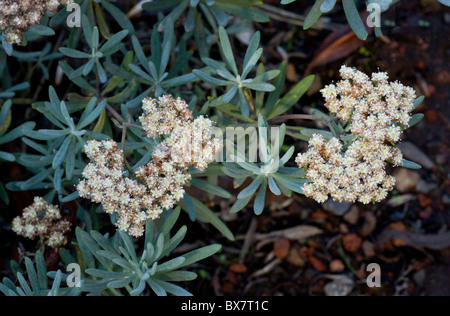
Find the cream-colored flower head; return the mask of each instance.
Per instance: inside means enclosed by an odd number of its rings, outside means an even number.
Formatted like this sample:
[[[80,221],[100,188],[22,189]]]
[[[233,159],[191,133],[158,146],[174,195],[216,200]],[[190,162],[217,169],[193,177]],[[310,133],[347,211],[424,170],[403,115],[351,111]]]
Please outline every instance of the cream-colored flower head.
[[[188,109],[187,103],[181,98],[174,99],[169,95],[165,95],[158,99],[146,98],[143,101],[143,106],[144,114],[139,118],[141,123],[149,138],[153,138],[158,136],[170,134],[175,128],[184,126],[193,120],[192,113]]]
[[[19,235],[32,239],[39,236],[47,246],[54,248],[59,248],[63,246],[67,243],[66,233],[71,230],[71,224],[66,220],[61,220],[61,216],[60,211],[57,206],[48,204],[42,197],[35,197],[32,205],[24,209],[22,216],[17,217],[13,220],[12,227],[13,231]]]
[[[190,167],[194,167],[202,171],[213,161],[215,152],[220,151],[223,145],[221,140],[212,139],[206,132],[212,125],[212,121],[201,116],[193,121],[192,114],[187,108],[185,101],[181,99],[174,99],[170,96],[165,96],[157,100],[148,98],[143,101],[144,114],[139,118],[148,137],[152,138],[167,135],[152,153],[152,161],[145,165],[138,168],[135,172],[136,179],[132,179],[124,175],[124,159],[123,152],[117,147],[117,143],[111,140],[100,141],[89,141],[85,147],[86,154],[93,160],[85,168],[83,172],[84,179],[77,186],[80,196],[88,198],[97,203],[102,203],[104,209],[108,214],[116,213],[119,219],[116,225],[121,230],[126,231],[137,238],[143,234],[146,220],[158,218],[164,210],[169,210],[183,197],[185,192],[183,187],[191,180]],[[195,137],[200,132],[201,137]]]
[[[0,31],[4,33],[5,39],[8,42],[14,44],[21,44],[23,39],[23,33],[27,31],[30,27],[38,25],[42,17],[48,11],[55,13],[60,5],[64,5],[66,6],[75,2],[72,0],[0,0]]]
[[[88,141],[84,148],[91,161],[85,168],[83,172],[84,179],[78,184],[77,189],[81,197],[89,198],[94,202],[102,204],[105,212],[109,214],[117,213],[119,219],[117,226],[122,230],[132,232],[136,236],[143,234],[143,227],[146,219],[151,218],[157,218],[162,211],[152,198],[147,198],[152,194],[145,185],[124,175],[124,158],[123,153],[118,147],[116,142],[111,140],[106,140],[102,141]]]
[[[355,141],[343,154],[341,142],[336,137],[327,142],[322,135],[314,134],[309,143],[309,149],[306,153],[297,155],[296,162],[300,168],[306,168],[306,177],[311,181],[305,184],[302,188],[306,196],[314,199],[320,203],[324,202],[331,196],[335,201],[360,202],[366,204],[372,202],[378,202],[384,199],[395,183],[395,179],[386,173],[385,166],[387,160],[402,154],[396,148],[378,143],[372,144],[361,141]]]
[[[143,108],[144,112],[140,118],[141,123],[149,138],[153,138],[168,135],[158,146],[153,154],[153,160],[160,161],[167,161],[172,164],[175,164],[177,168],[185,168],[194,167],[200,170],[204,170],[214,159],[214,155],[222,150],[223,144],[222,139],[212,138],[211,131],[214,122],[203,116],[193,119],[192,112],[188,109],[188,105],[182,98],[174,99],[171,95],[163,96],[158,99],[146,98],[143,102]]]
[[[411,113],[416,95],[413,88],[405,86],[398,82],[388,82],[388,77],[387,73],[381,72],[372,74],[371,78],[365,74],[350,67],[342,66],[340,72],[342,80],[335,85],[330,85],[321,90],[322,94],[326,100],[325,105],[331,113],[335,114],[344,121],[351,121],[351,132],[359,137],[370,142],[398,142],[401,134],[401,127],[406,127],[411,119]]]
[[[325,100],[325,105],[331,113],[336,114],[342,121],[350,123],[350,131],[356,138],[345,150],[342,143],[337,138],[333,138],[327,142],[322,135],[316,134],[309,140],[309,150],[303,154],[299,154],[296,160],[298,166],[306,169],[306,177],[311,181],[303,186],[304,194],[322,203],[330,197],[338,201],[361,202],[366,203],[382,201],[393,188],[396,180],[385,171],[387,162],[397,165],[402,164],[403,156],[399,149],[392,146],[400,140],[402,129],[408,125],[416,96],[414,90],[397,82],[389,83],[387,74],[382,72],[375,73],[370,77],[363,73],[350,67],[342,66],[340,73],[342,80],[335,85],[330,85],[321,90]]]

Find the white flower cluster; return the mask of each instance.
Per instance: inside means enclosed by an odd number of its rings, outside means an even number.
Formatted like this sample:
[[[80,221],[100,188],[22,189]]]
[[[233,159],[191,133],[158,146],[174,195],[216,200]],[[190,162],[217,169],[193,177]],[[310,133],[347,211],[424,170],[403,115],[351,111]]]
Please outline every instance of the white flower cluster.
[[[46,12],[47,10],[53,13],[55,13],[60,5],[64,5],[66,6],[74,2],[72,0],[0,0],[0,31],[4,33],[5,39],[8,42],[14,44],[21,44],[23,39],[23,33],[31,27],[39,24],[42,17]]]
[[[12,230],[16,233],[27,238],[33,239],[37,236],[41,237],[44,243],[48,246],[54,248],[59,248],[63,246],[67,243],[66,233],[71,230],[71,225],[69,221],[65,220],[61,220],[61,216],[60,211],[57,206],[48,204],[42,197],[35,197],[32,205],[24,209],[22,216],[16,217],[12,223]]]
[[[416,95],[413,88],[405,86],[398,82],[388,82],[388,74],[383,72],[373,73],[371,78],[365,74],[350,67],[342,66],[340,70],[340,74],[343,80],[334,85],[330,85],[321,90],[322,94],[326,100],[325,105],[331,113],[335,113],[341,120],[351,122],[351,133],[363,139],[372,142],[382,143],[386,141],[395,143],[399,141],[401,133],[401,127],[406,127],[411,119],[411,113]]]
[[[329,196],[338,201],[359,202],[365,203],[378,202],[386,198],[387,194],[392,190],[395,183],[395,178],[387,174],[385,169],[387,161],[397,165],[401,164],[403,157],[399,149],[390,145],[400,140],[402,128],[407,126],[411,116],[415,94],[413,89],[396,82],[388,84],[388,77],[386,73],[374,73],[371,78],[359,71],[343,66],[340,71],[341,76],[344,80],[326,87],[321,91],[326,101],[325,106],[342,120],[350,123],[351,133],[356,136],[356,140],[344,151],[342,144],[336,137],[326,142],[322,135],[316,134],[309,140],[309,150],[303,154],[299,154],[296,160],[299,167],[306,169],[306,176],[311,182],[304,184],[303,189],[305,195],[312,198],[321,203],[327,200]]]
[[[360,202],[367,204],[373,201],[378,202],[384,199],[393,188],[396,179],[385,172],[385,159],[398,159],[392,155],[401,155],[398,150],[391,152],[390,147],[382,144],[372,144],[358,140],[351,144],[346,153],[342,154],[342,144],[336,137],[326,142],[322,135],[314,134],[309,143],[309,150],[303,154],[299,154],[296,160],[299,167],[306,168],[306,177],[312,182],[306,183],[302,188],[306,197],[310,197],[321,203],[325,202],[330,195],[336,201]]]
[[[150,104],[157,104],[156,100],[147,99],[144,101],[145,109],[149,111],[140,118],[148,136],[156,137],[167,133],[170,135],[154,149],[152,161],[136,170],[136,179],[131,179],[124,175],[124,156],[122,151],[117,147],[117,143],[111,140],[100,141],[89,141],[85,147],[86,154],[91,158],[92,162],[87,165],[83,172],[85,180],[81,180],[77,188],[81,197],[90,197],[92,201],[102,204],[105,211],[110,214],[117,213],[119,217],[117,224],[118,228],[136,237],[143,236],[146,219],[157,219],[163,211],[172,208],[183,197],[185,192],[183,188],[192,178],[188,170],[191,166],[203,171],[213,159],[216,151],[222,148],[222,141],[214,140],[209,137],[202,137],[202,140],[191,147],[202,152],[201,159],[174,159],[174,157],[181,158],[173,153],[186,153],[185,148],[189,146],[194,130],[203,132],[212,126],[212,122],[202,116],[194,120],[185,102],[181,99],[175,100],[170,97],[160,98],[159,106],[157,111],[149,107]],[[172,111],[174,103],[178,106],[177,111]],[[153,124],[158,126],[156,130],[152,129]]]
[[[139,118],[141,123],[149,138],[152,138],[169,134],[165,141],[161,142],[153,154],[153,159],[166,159],[170,156],[169,162],[176,164],[178,168],[184,168],[194,167],[200,170],[204,170],[214,159],[214,155],[222,150],[223,144],[223,140],[211,137],[211,133],[213,122],[204,116],[200,116],[194,120],[186,102],[180,98],[176,99],[169,95],[157,99],[146,98],[143,103],[144,114]]]
[[[162,210],[155,202],[147,187],[135,180],[129,178],[124,175],[124,158],[123,153],[118,147],[116,142],[111,140],[105,140],[103,141],[88,141],[85,147],[85,152],[92,161],[85,168],[83,172],[83,177],[87,180],[83,180],[78,184],[77,189],[81,197],[90,198],[94,202],[101,203],[105,212],[109,214],[118,213],[119,219],[117,225],[121,230],[128,231],[133,235],[142,235],[145,222],[148,218],[158,218]]]
[[[176,99],[169,95],[163,95],[159,99],[147,98],[143,99],[143,106],[144,114],[139,118],[141,123],[149,138],[154,138],[158,136],[170,134],[175,128],[184,126],[193,120],[192,114],[184,100],[180,98]]]

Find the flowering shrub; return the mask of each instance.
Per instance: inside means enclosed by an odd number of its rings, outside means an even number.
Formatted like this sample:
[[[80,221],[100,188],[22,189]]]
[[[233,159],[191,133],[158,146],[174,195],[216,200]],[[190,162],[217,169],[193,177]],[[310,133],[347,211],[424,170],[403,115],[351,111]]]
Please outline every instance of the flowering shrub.
[[[270,17],[255,7],[263,2],[256,0],[179,0],[146,2],[134,8],[144,15],[148,28],[138,26],[127,6],[105,0],[31,1],[0,0],[0,27],[2,41],[0,61],[1,85],[0,144],[15,142],[18,152],[0,151],[0,161],[17,162],[27,174],[0,186],[0,197],[5,205],[9,203],[8,192],[29,191],[36,198],[11,224],[15,234],[31,239],[40,238],[34,262],[28,257],[24,260],[31,287],[19,269],[13,269],[21,287],[6,278],[0,284],[0,291],[6,295],[78,295],[85,293],[96,295],[140,295],[150,291],[159,295],[190,295],[177,282],[193,281],[198,275],[184,268],[220,252],[220,244],[207,245],[180,255],[179,245],[187,233],[188,225],[171,234],[183,210],[191,220],[211,225],[230,241],[236,238],[219,215],[190,193],[188,186],[231,201],[230,213],[241,212],[252,200],[255,215],[265,211],[268,192],[281,196],[304,195],[321,203],[329,200],[369,203],[385,200],[396,182],[388,170],[389,164],[397,167],[420,168],[417,164],[406,160],[396,146],[405,130],[419,121],[424,115],[412,113],[422,101],[412,88],[390,81],[385,71],[368,75],[348,65],[340,69],[342,80],[321,89],[327,114],[316,109],[309,114],[299,114],[294,107],[314,83],[314,75],[305,76],[288,90],[285,84],[287,65],[283,62],[269,70],[262,62],[261,32],[251,32],[251,22],[268,22]],[[57,266],[80,265],[83,269],[77,289],[71,289],[62,270],[47,272],[44,256],[49,250],[58,258]],[[28,103],[34,119],[10,130],[13,103]],[[306,22],[311,25],[320,15],[334,7],[335,1],[317,0]],[[360,31],[355,1],[343,1],[345,11],[356,31]],[[282,123],[292,119],[317,120],[326,130]],[[68,202],[75,206],[76,227],[63,218],[62,211]],[[242,33],[251,34],[241,55],[231,38]],[[232,179],[234,188],[240,191],[234,196],[223,187],[218,177]],[[30,72],[26,79],[13,74],[16,64],[27,65]],[[308,150],[294,157],[296,140],[308,141]],[[35,93],[30,88],[37,73],[40,83]],[[73,16],[64,6],[73,4],[78,8]],[[69,19],[78,19],[81,27],[69,27]],[[55,279],[50,290],[46,274]]]

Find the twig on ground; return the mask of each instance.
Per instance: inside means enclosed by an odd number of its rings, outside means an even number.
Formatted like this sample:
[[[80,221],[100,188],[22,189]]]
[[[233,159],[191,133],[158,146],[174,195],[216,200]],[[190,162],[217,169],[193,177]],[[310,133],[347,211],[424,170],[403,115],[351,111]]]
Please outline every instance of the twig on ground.
[[[256,278],[269,273],[277,266],[282,262],[280,259],[276,258],[270,262],[265,266],[262,269],[258,270],[251,274],[249,278]]]
[[[254,239],[253,237],[256,231],[257,227],[257,220],[255,216],[252,220],[245,236],[244,242],[239,256],[239,261],[241,264],[244,260]]]

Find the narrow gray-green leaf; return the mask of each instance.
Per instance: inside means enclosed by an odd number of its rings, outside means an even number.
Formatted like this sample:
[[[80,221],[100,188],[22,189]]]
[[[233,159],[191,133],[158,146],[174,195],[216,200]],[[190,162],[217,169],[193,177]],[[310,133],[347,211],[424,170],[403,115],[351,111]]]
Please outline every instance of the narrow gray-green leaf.
[[[336,0],[324,0],[320,8],[320,11],[323,13],[327,13],[331,11],[334,7],[336,3]]]
[[[425,98],[425,96],[421,96],[417,98],[416,98],[413,103],[413,109],[415,109],[421,104],[422,104]]]
[[[104,100],[98,104],[92,112],[84,118],[80,119],[80,121],[78,124],[77,129],[80,130],[84,128],[86,126],[90,124],[98,118],[103,111],[106,105],[106,100]]]
[[[99,51],[103,53],[117,45],[129,34],[129,31],[127,30],[123,30],[115,34],[101,47]]]
[[[30,284],[32,289],[35,294],[35,295],[39,295],[40,291],[40,285],[38,281],[38,277],[36,273],[36,271],[30,258],[26,257],[25,259],[25,263],[26,267],[28,280],[30,281]]]
[[[89,58],[92,56],[84,52],[76,50],[71,48],[62,47],[58,49],[60,50],[59,51],[65,55],[72,58],[76,58],[80,59]]]
[[[235,76],[239,76],[238,71],[231,45],[228,35],[225,29],[221,26],[220,28],[219,26],[219,32],[220,46],[226,62],[227,64],[235,75]]]
[[[267,92],[271,92],[275,90],[275,86],[274,86],[271,84],[263,82],[245,82],[247,83],[243,83],[243,86],[252,90],[259,91]]]
[[[414,162],[404,159],[400,165],[398,166],[410,169],[422,169],[422,166]]]
[[[211,84],[216,85],[222,86],[225,85],[234,85],[234,82],[231,82],[215,78],[206,74],[200,70],[196,69],[192,71],[194,74],[204,81]]]
[[[178,257],[173,259],[158,265],[156,270],[158,273],[165,272],[177,269],[177,268],[181,267],[184,262],[185,262],[185,258],[183,257]]]
[[[408,123],[408,126],[405,128],[410,128],[420,122],[425,116],[423,113],[418,113],[413,115]]]
[[[267,185],[267,178],[264,178],[264,180],[261,186],[260,187],[259,191],[255,198],[254,205],[254,211],[256,215],[260,215],[264,209],[265,200]]]
[[[51,36],[55,34],[55,31],[51,28],[44,25],[38,24],[40,25],[36,25],[29,28],[29,31],[38,35],[45,36]]]
[[[355,3],[354,0],[342,0],[344,11],[348,21],[352,29],[360,40],[366,40],[368,36],[368,33],[362,20],[358,11]]]
[[[269,188],[272,193],[276,195],[281,195],[281,192],[272,176],[269,173],[268,178],[268,182]]]
[[[207,181],[204,181],[195,178],[191,180],[191,184],[205,191],[210,193],[227,199],[232,197],[232,195],[227,191],[219,186]]]
[[[268,117],[270,119],[274,117],[278,116],[284,113],[294,106],[298,101],[308,90],[311,86],[314,81],[315,75],[309,75],[301,81],[285,95],[273,109],[269,114]]]
[[[221,98],[221,101],[224,103],[229,103],[235,96],[238,90],[238,84],[236,84],[230,88]]]
[[[67,136],[60,148],[57,152],[53,160],[52,164],[52,168],[55,169],[59,167],[61,165],[65,158],[71,141],[72,140],[72,136]]]
[[[185,260],[179,267],[179,268],[187,266],[193,263],[197,262],[213,255],[222,249],[222,246],[218,244],[215,244],[207,246],[197,249],[183,255],[185,259]]]
[[[320,10],[322,3],[323,5],[324,0],[316,0],[316,1],[311,9],[307,15],[305,19],[303,27],[304,29],[308,29],[313,25],[315,24],[322,14],[321,10]]]
[[[228,15],[221,9],[217,6],[214,5],[210,7],[210,9],[216,19],[219,26],[224,26],[227,24],[228,20]]]
[[[101,2],[103,6],[111,15],[118,23],[122,28],[128,30],[130,34],[133,34],[135,30],[133,25],[122,10],[118,8],[107,0],[101,0]]]
[[[238,199],[242,199],[250,197],[254,194],[259,187],[263,181],[264,177],[262,176],[258,176],[250,185],[239,193],[237,197]]]

